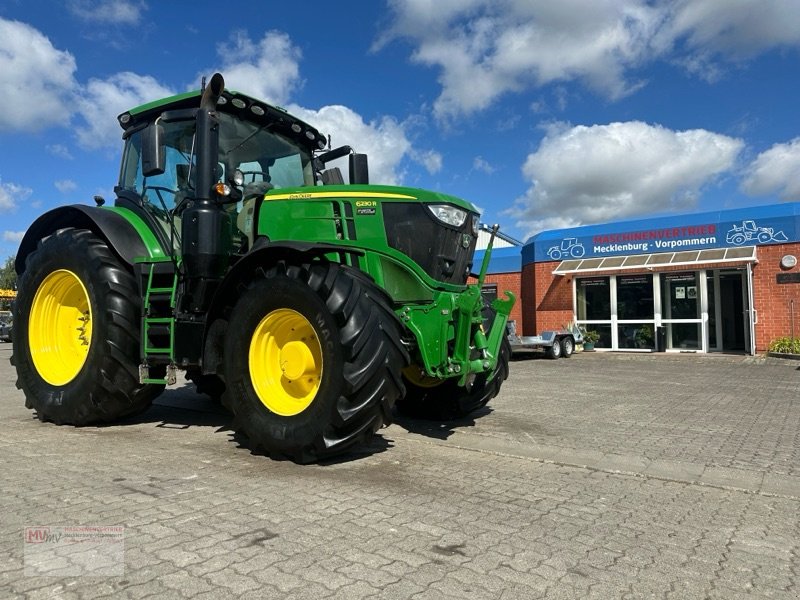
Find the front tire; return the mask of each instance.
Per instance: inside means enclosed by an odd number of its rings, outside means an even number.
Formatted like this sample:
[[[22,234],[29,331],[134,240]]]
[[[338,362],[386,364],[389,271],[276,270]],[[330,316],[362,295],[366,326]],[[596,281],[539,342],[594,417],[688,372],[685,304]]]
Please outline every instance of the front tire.
[[[11,361],[18,373],[17,387],[25,393],[27,408],[34,409],[39,419],[60,424],[85,425],[112,421],[146,410],[165,386],[139,384],[140,319],[139,294],[133,275],[109,249],[106,243],[90,231],[68,228],[59,231],[40,242],[38,248],[27,257],[25,270],[20,278],[18,294],[14,309],[15,345]]]
[[[421,374],[421,369],[417,366],[412,366],[405,370],[404,379],[407,391],[405,397],[397,401],[397,412],[405,417],[445,421],[461,419],[482,408],[499,393],[502,383],[508,378],[511,347],[507,337],[503,337],[496,367],[490,376],[484,373],[477,377],[470,390],[460,386],[455,379],[449,379],[437,384],[434,380]]]
[[[342,453],[357,443],[367,440],[382,426],[391,422],[391,411],[396,400],[405,393],[400,372],[408,364],[408,355],[401,341],[401,326],[382,290],[348,267],[336,264],[289,265],[281,263],[265,272],[265,278],[252,281],[233,309],[225,342],[224,363],[226,387],[222,402],[233,410],[237,428],[249,438],[252,447],[302,463],[311,462]]]

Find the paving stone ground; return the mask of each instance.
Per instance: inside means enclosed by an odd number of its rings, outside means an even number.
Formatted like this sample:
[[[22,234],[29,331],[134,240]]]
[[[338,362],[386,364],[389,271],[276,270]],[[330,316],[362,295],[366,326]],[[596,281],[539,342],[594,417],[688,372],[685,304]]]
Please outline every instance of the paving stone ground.
[[[231,435],[229,417],[188,385],[169,389],[146,414],[114,426],[75,428],[39,423],[25,407],[8,360],[12,348],[6,343],[0,350],[0,598],[307,598],[322,599],[735,598],[798,598],[800,586],[800,362],[746,357],[584,353],[554,362],[530,355],[515,359],[501,393],[479,417],[452,425],[401,419],[352,455],[326,465],[299,466],[251,454]],[[124,574],[117,576],[26,576],[23,532],[27,526],[124,526]]]

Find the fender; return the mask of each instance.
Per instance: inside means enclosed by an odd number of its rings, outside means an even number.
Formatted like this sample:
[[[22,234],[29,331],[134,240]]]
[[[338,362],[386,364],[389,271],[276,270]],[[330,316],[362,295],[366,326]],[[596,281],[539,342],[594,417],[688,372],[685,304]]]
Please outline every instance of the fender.
[[[126,209],[93,207],[84,205],[69,205],[48,211],[35,220],[24,235],[15,259],[15,270],[19,276],[24,272],[27,256],[37,249],[39,241],[62,229],[71,227],[90,230],[104,240],[115,254],[128,265],[133,265],[135,258],[163,256],[163,251],[151,232],[136,227],[131,221],[137,217]],[[146,239],[146,232],[153,239]]]

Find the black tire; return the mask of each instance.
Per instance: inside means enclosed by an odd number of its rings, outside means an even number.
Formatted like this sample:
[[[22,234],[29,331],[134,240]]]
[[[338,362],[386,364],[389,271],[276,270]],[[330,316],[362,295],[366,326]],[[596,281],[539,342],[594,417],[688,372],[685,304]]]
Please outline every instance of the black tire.
[[[570,358],[574,352],[574,339],[570,336],[565,336],[560,340],[561,350],[561,356],[564,358]]]
[[[233,308],[225,342],[224,361],[226,388],[222,402],[234,412],[236,428],[246,435],[253,449],[262,449],[274,457],[285,457],[300,463],[308,463],[339,454],[356,444],[367,440],[383,425],[390,423],[394,402],[405,393],[400,371],[409,363],[408,353],[401,342],[401,325],[383,291],[357,271],[339,264],[317,263],[299,266],[280,263],[250,283]],[[320,367],[316,387],[309,392],[311,401],[295,413],[279,414],[273,397],[261,399],[255,387],[251,369],[264,369],[277,375],[278,395],[282,397],[291,377],[278,373],[285,346],[279,350],[281,359],[251,366],[250,353],[262,327],[275,314],[301,315],[306,334],[313,340],[316,336]],[[303,376],[294,382],[302,385]]]
[[[141,385],[138,380],[140,344],[140,317],[139,292],[133,275],[109,249],[105,242],[88,230],[67,228],[39,242],[38,248],[27,257],[25,271],[19,279],[17,299],[14,310],[15,344],[11,362],[16,367],[18,378],[16,385],[25,393],[27,408],[34,409],[39,419],[60,424],[85,425],[112,421],[147,410],[154,398],[164,390],[164,385]],[[85,360],[76,375],[69,381],[60,385],[49,384],[37,368],[30,345],[29,326],[32,305],[37,292],[48,277],[61,270],[70,271],[84,287],[91,310],[91,337]]]
[[[559,340],[554,340],[551,346],[547,347],[546,352],[547,358],[555,360],[562,356],[562,349]]]
[[[418,385],[403,375],[407,393],[404,398],[398,400],[396,405],[398,413],[407,417],[422,419],[444,421],[461,419],[482,408],[499,393],[502,383],[508,378],[511,347],[507,337],[503,337],[497,364],[491,376],[483,374],[478,376],[469,391],[459,386],[457,380],[447,380],[438,385]]]

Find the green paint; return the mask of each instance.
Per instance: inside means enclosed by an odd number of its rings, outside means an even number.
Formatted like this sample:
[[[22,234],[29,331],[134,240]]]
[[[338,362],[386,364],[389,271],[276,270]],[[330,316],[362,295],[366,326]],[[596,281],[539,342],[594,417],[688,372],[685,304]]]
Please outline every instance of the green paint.
[[[125,218],[132,226],[136,231],[148,252],[148,256],[141,258],[152,259],[166,257],[154,233],[142,219],[134,212],[126,208],[118,207],[104,206],[101,210],[109,210],[114,212]]]

